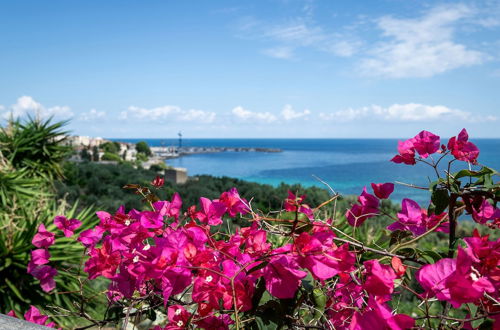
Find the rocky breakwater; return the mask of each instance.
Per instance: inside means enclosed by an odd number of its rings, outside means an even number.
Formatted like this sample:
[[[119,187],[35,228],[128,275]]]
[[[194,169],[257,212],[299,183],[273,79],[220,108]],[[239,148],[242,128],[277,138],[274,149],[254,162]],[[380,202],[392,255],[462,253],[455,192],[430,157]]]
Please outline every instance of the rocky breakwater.
[[[179,148],[171,147],[152,147],[150,148],[154,155],[165,159],[176,158],[182,156],[197,154],[209,153],[230,152],[258,152],[273,153],[282,152],[282,150],[277,148],[270,148],[248,147],[183,147]]]

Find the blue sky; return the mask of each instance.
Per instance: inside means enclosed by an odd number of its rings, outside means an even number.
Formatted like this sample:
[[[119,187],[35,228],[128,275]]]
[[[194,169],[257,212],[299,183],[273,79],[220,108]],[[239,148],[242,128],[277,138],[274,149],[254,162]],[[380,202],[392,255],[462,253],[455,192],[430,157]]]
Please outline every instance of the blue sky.
[[[305,0],[233,1],[18,1],[0,1],[0,118],[33,114],[71,120],[69,127],[74,134],[107,137],[127,137],[172,138],[181,130],[186,138],[209,137],[272,137],[295,138],[408,137],[425,128],[443,136],[454,136],[465,126],[473,137],[500,137],[500,1],[424,1],[402,0],[372,1],[309,1]]]

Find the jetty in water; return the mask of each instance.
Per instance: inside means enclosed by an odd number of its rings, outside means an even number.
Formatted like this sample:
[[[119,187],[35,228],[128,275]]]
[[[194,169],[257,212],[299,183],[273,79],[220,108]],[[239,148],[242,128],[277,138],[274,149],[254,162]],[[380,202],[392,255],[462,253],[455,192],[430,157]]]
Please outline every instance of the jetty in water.
[[[282,152],[282,149],[272,148],[244,147],[177,147],[171,146],[169,147],[150,147],[152,153],[156,156],[164,159],[168,159],[175,158],[188,155],[209,153],[232,152],[256,152],[275,153]]]

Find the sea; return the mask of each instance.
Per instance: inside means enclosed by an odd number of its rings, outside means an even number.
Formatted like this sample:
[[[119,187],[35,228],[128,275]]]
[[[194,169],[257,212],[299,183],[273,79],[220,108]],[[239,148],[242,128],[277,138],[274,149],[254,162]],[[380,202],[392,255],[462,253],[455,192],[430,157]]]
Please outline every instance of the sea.
[[[404,198],[410,198],[420,203],[427,203],[430,197],[429,192],[408,186],[428,187],[429,183],[436,180],[437,176],[433,168],[423,163],[418,163],[414,166],[394,163],[389,161],[397,153],[397,139],[182,139],[182,147],[237,147],[278,148],[283,151],[278,153],[254,152],[227,152],[189,155],[165,161],[170,166],[187,168],[189,176],[206,174],[219,177],[226,176],[276,186],[282,183],[321,187],[343,195],[359,195],[365,186],[370,190],[370,183],[394,182],[396,187],[391,199],[399,202]],[[479,163],[500,171],[500,139],[476,139],[472,141],[480,148]],[[171,139],[113,139],[118,141],[135,143],[139,141],[145,141],[151,146],[178,146],[179,141]],[[451,167],[451,172],[470,167],[466,162],[454,161]],[[443,175],[451,158],[441,160],[440,174]],[[480,168],[473,165],[472,169]]]

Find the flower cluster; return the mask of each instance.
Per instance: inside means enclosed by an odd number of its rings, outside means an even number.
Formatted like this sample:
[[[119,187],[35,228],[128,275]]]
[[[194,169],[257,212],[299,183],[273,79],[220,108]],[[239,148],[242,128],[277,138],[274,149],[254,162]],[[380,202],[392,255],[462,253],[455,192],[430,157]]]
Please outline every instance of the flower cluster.
[[[201,197],[198,204],[183,209],[182,197],[175,192],[168,201],[145,196],[151,207],[146,210],[126,210],[123,206],[113,213],[97,211],[99,222],[95,227],[82,231],[75,240],[87,249],[83,269],[91,280],[101,277],[110,281],[106,294],[110,304],[152,310],[162,310],[168,320],[164,327],[156,326],[154,330],[195,328],[218,329],[241,328],[243,323],[260,321],[270,311],[283,313],[282,325],[292,325],[300,320],[302,306],[311,306],[315,312],[307,320],[332,329],[408,329],[419,325],[417,319],[397,312],[393,298],[405,289],[427,304],[436,298],[457,309],[464,304],[473,304],[482,310],[479,319],[493,318],[497,327],[500,323],[500,239],[492,240],[475,230],[472,236],[464,238],[465,247],[455,247],[456,215],[461,211],[467,212],[478,223],[494,227],[500,223],[496,185],[489,183],[493,171],[488,169],[481,172],[466,171],[455,175],[447,174],[446,180],[439,177],[437,182],[430,185],[432,195],[430,207],[426,209],[410,199],[403,199],[400,211],[390,215],[381,206],[381,201],[389,198],[394,190],[393,183],[371,183],[372,193],[365,188],[345,213],[346,225],[340,229],[343,221],[319,220],[319,207],[313,208],[306,204],[306,197],[289,192],[277,217],[253,212],[249,202],[240,196],[235,187],[225,192],[216,199]],[[440,144],[440,137],[424,130],[411,139],[399,143],[398,154],[391,161],[411,165],[421,160],[435,168],[443,156],[451,155],[457,160],[476,163],[479,151],[469,140],[465,129],[446,146]],[[32,242],[37,249],[33,250],[28,272],[39,279],[43,290],[49,292],[54,289],[57,270],[48,265],[50,261],[49,247],[54,243],[55,235],[41,224]],[[387,217],[393,220],[384,232],[403,231],[404,242],[380,242],[384,247],[358,241],[356,227],[362,226],[368,218]],[[449,234],[448,258],[440,256],[429,264],[422,252],[402,253],[402,249],[435,232]],[[57,216],[53,223],[68,238],[82,225],[78,220]],[[224,232],[223,228],[232,223],[241,225],[242,217],[249,225]],[[165,182],[158,176],[150,183],[159,190]],[[459,179],[464,176],[470,177],[469,183],[462,187]],[[410,288],[413,274],[420,288]],[[149,190],[136,185],[129,185],[142,193]],[[441,158],[435,162],[430,156],[438,152]],[[428,313],[419,319],[431,321]]]
[[[490,300],[485,298],[485,293],[490,294],[497,302],[500,298],[500,238],[495,241],[490,241],[487,236],[481,236],[475,229],[473,237],[469,237],[464,239],[467,245],[466,249],[458,247],[458,254],[456,258],[445,258],[441,259],[435,263],[423,266],[416,274],[417,279],[424,289],[426,297],[435,297],[440,300],[450,302],[456,309],[464,303],[484,304],[497,311],[500,311],[500,307],[492,305]]]
[[[398,150],[399,154],[394,157],[390,160],[396,163],[402,163],[410,165],[416,164],[416,153],[418,153],[420,157],[424,159],[435,153],[444,153],[448,151],[458,160],[469,162],[475,164],[479,155],[479,149],[472,143],[468,141],[468,133],[464,128],[457,137],[452,137],[449,141],[447,147],[444,144],[440,146],[440,137],[430,132],[424,130],[414,137],[407,140],[398,142]]]
[[[390,183],[377,184],[373,183],[371,185],[375,195],[373,195],[367,192],[366,187],[364,187],[362,192],[360,196],[358,196],[358,203],[354,204],[351,208],[347,210],[345,215],[350,225],[356,227],[360,226],[369,218],[379,215],[379,208],[381,199],[387,199],[394,190],[394,184]]]
[[[38,231],[32,239],[32,244],[39,249],[31,250],[31,259],[28,265],[27,272],[39,280],[43,291],[48,292],[55,288],[55,282],[54,277],[59,273],[56,269],[48,265],[50,257],[51,257],[48,248],[54,244],[55,240],[55,234],[49,231],[45,228],[44,224],[40,224]],[[55,216],[54,223],[57,228],[62,231],[65,237],[71,237],[76,229],[77,229],[81,226],[81,222],[76,219],[68,219],[63,216]]]

